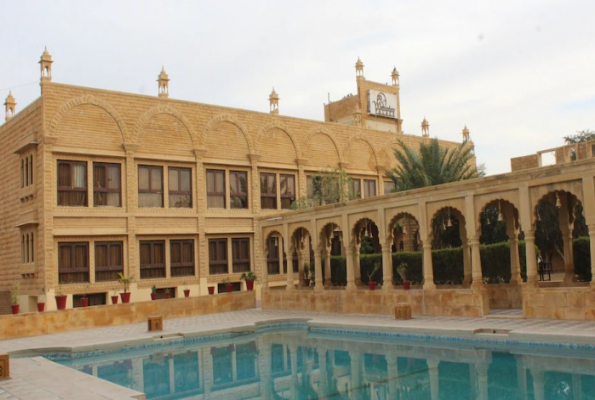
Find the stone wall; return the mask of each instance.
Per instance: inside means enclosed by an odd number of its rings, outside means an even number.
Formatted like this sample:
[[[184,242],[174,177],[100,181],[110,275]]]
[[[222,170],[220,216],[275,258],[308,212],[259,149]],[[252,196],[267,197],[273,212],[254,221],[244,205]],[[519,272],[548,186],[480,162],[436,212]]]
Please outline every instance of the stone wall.
[[[522,308],[522,294],[520,285],[502,284],[498,284],[496,285],[486,285],[488,293],[490,309],[518,309]]]
[[[590,287],[575,287],[570,290],[567,288],[526,288],[523,294],[524,312],[525,318],[556,319],[595,320],[595,292]]]
[[[6,315],[0,316],[0,340],[22,337],[33,336],[109,326],[146,322],[149,315],[163,315],[165,325],[167,319],[186,317],[190,316],[250,309],[255,307],[255,291],[249,292],[236,292],[228,294],[171,299],[92,307],[71,309],[60,311],[27,313],[16,315]]]
[[[511,158],[511,171],[513,172],[526,169],[535,168],[539,167],[539,162],[538,155],[529,155],[527,156],[518,157],[514,158]]]

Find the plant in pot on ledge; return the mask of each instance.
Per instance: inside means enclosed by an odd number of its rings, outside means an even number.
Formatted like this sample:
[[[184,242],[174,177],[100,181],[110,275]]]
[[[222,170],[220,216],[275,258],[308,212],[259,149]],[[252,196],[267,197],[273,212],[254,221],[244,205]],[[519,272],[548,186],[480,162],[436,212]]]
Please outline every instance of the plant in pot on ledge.
[[[55,289],[55,296],[57,308],[59,310],[65,310],[67,301],[67,296],[62,293],[60,288],[59,287]]]
[[[233,290],[233,286],[229,279],[230,278],[224,278],[222,281],[223,284],[225,284],[225,289],[226,293],[231,293]]]
[[[190,289],[189,288],[185,286],[183,290],[184,294],[185,297],[189,297],[190,293]]]
[[[397,268],[397,272],[401,278],[403,283],[403,287],[405,290],[409,290],[411,286],[411,281],[407,279],[407,274],[408,264],[404,263],[401,263]]]
[[[130,275],[130,276],[125,275],[121,272],[118,272],[118,277],[119,275],[118,282],[123,285],[124,291],[125,292],[120,293],[122,303],[129,303],[130,301],[130,297],[131,293],[129,292],[128,291],[130,285],[133,281],[134,280],[134,276]]]
[[[165,295],[166,300],[167,299],[171,298],[171,295],[169,287],[168,289],[167,287],[164,291]]]
[[[248,291],[252,291],[254,287],[254,282],[257,278],[254,272],[250,271],[242,274],[240,278],[241,280],[245,280],[246,284],[246,287]]]
[[[151,288],[151,300],[156,300],[157,298],[157,289],[155,285],[154,284]]]
[[[119,296],[117,290],[113,290],[112,293],[111,298],[112,304],[117,304]]]
[[[80,300],[80,306],[83,307],[88,307],[89,299],[87,296],[87,292],[88,286],[85,286],[84,289],[84,294],[82,298]]]
[[[46,300],[45,291],[44,293],[43,289],[41,295],[38,296],[37,301],[37,308],[38,312],[43,312],[45,308],[45,304]]]
[[[380,264],[376,263],[373,269],[368,275],[369,280],[368,281],[368,285],[370,290],[375,290],[376,286],[376,281],[373,280],[374,276],[380,268]]]
[[[15,283],[11,291],[11,304],[12,314],[18,314],[19,312],[20,304],[19,306],[19,301],[20,283],[18,282],[16,283]]]

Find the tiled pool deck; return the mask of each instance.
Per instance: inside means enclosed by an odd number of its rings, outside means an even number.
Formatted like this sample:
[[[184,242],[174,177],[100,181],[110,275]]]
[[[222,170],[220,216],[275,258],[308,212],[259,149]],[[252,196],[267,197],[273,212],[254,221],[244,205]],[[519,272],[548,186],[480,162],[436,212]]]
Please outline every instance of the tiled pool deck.
[[[237,329],[242,330],[259,322],[293,319],[307,319],[311,325],[340,329],[367,329],[416,334],[471,336],[479,332],[488,337],[490,332],[508,332],[507,338],[528,342],[574,343],[595,346],[595,321],[527,320],[515,318],[485,318],[419,317],[409,320],[398,320],[386,315],[365,315],[294,312],[254,309],[251,310],[164,320],[164,332],[147,332],[147,323],[140,323],[18,339],[0,341],[0,353],[11,353],[11,380],[0,381],[0,400],[34,399],[38,400],[79,399],[143,399],[142,394],[112,384],[62,366],[58,366],[42,358],[13,358],[32,350],[59,349],[84,351],[127,343],[139,342],[161,336],[180,336],[212,333]]]

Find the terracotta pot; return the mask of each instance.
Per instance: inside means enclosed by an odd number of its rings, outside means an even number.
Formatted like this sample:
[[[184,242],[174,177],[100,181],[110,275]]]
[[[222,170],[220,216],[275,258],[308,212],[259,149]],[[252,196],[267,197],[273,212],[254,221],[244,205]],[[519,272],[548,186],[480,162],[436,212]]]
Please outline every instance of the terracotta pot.
[[[233,290],[233,285],[228,283],[227,285],[226,283],[225,289],[227,293],[231,293]]]
[[[84,297],[80,299],[80,303],[81,307],[88,307],[88,305],[89,299],[85,297]]]
[[[37,308],[38,312],[43,312],[45,308],[45,302],[38,302],[37,304]]]
[[[113,304],[117,304],[118,302],[119,296],[115,295],[111,296],[112,305]]]
[[[151,293],[151,300],[156,300],[157,298],[157,294],[155,293]]]
[[[246,286],[248,291],[253,291],[254,287],[254,280],[246,280]]]
[[[403,281],[403,289],[405,290],[409,290],[411,286],[411,281]]]
[[[19,309],[20,305],[18,304],[13,304],[12,306],[11,304],[12,314],[17,314],[19,313]]]
[[[130,298],[131,294],[130,292],[124,292],[120,293],[120,298],[121,296],[122,303],[128,303],[130,302]]]
[[[59,310],[63,310],[66,308],[67,296],[65,295],[56,295],[55,297],[58,311]]]
[[[305,278],[304,281],[306,287],[309,287],[310,285],[310,280],[309,278]]]
[[[165,298],[167,299],[171,298],[171,293],[167,292],[165,294]]]
[[[184,289],[184,295],[185,297],[189,297],[190,293],[190,290],[188,289]]]
[[[208,291],[209,295],[214,295],[214,291],[215,287],[211,286],[212,287],[208,287]]]
[[[371,290],[375,290],[376,288],[376,282],[372,280],[371,279],[368,283],[369,289]]]

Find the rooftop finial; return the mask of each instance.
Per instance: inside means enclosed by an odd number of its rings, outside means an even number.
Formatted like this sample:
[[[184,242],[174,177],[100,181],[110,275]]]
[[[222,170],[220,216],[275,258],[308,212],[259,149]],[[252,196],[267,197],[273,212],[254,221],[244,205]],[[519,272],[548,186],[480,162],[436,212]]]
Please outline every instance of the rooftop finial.
[[[270,109],[270,113],[274,115],[278,115],[279,113],[279,100],[280,98],[273,86],[271,94],[269,95]]]
[[[49,53],[46,46],[41,56],[39,61],[41,73],[41,81],[52,81],[52,64],[53,62],[52,57]]]
[[[356,77],[359,81],[359,79],[364,79],[364,74],[363,76],[364,70],[364,65],[359,56],[355,65],[356,73]]]
[[[466,125],[465,125],[462,131],[463,139],[463,140],[468,141],[470,138],[470,134],[469,130]]]
[[[168,98],[169,94],[169,77],[164,68],[164,66],[162,66],[162,68],[161,72],[158,77],[158,96],[161,97]]]
[[[16,113],[16,102],[14,96],[13,96],[11,91],[10,91],[6,99],[4,104],[5,106],[6,114],[5,121],[7,121],[11,119]]]
[[[392,81],[392,85],[395,86],[399,84],[399,74],[396,68],[397,67],[394,67],[391,74]]]
[[[429,135],[429,126],[430,126],[424,115],[424,118],[421,124],[422,132],[422,137],[428,137]]]

